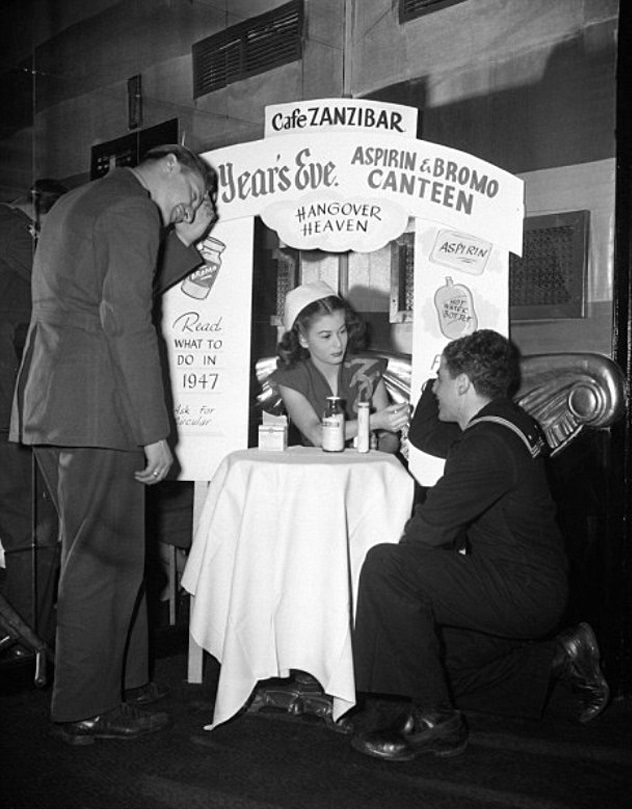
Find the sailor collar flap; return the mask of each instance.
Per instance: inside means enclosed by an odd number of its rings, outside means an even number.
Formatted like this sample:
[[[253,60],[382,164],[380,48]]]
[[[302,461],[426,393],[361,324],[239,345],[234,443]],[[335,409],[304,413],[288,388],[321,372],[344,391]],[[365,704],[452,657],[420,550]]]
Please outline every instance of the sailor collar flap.
[[[488,415],[476,416],[469,422],[466,429],[484,422],[488,422],[500,425],[512,431],[523,443],[533,459],[545,454],[546,445],[542,436],[537,428],[533,428],[527,432],[512,421],[499,415],[489,414]]]

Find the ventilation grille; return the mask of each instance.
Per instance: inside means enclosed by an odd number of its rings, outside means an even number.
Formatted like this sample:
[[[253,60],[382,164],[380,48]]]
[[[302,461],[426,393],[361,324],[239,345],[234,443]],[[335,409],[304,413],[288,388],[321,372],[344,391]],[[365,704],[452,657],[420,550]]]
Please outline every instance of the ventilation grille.
[[[288,293],[297,286],[298,263],[298,251],[288,248],[284,249],[278,249],[273,252],[276,259],[276,314],[271,317],[271,325],[283,325],[283,321],[285,304],[285,300]]]
[[[399,0],[399,22],[403,23],[421,16],[464,1],[465,0]]]
[[[391,288],[390,311],[390,323],[411,322],[414,298],[414,232],[405,232],[397,239],[391,242]]]
[[[521,320],[582,317],[584,313],[584,295],[586,279],[589,211],[573,211],[562,213],[525,218],[523,258],[510,255],[509,266],[509,291],[511,320]]]
[[[303,36],[303,0],[293,0],[283,6],[234,26],[194,44],[192,49],[193,71],[193,94],[196,98],[240,80],[302,58]]]

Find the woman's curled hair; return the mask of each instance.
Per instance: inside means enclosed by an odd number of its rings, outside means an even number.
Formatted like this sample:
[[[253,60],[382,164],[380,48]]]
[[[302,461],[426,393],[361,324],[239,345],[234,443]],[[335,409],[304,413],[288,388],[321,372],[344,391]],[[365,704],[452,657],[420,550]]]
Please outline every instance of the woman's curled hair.
[[[277,368],[290,368],[298,362],[309,358],[310,352],[300,345],[299,338],[300,331],[305,335],[315,320],[320,317],[342,310],[345,312],[345,321],[348,335],[347,354],[354,354],[366,348],[367,338],[366,324],[355,310],[343,298],[336,296],[329,296],[318,300],[306,306],[298,315],[290,331],[285,332],[277,347]]]

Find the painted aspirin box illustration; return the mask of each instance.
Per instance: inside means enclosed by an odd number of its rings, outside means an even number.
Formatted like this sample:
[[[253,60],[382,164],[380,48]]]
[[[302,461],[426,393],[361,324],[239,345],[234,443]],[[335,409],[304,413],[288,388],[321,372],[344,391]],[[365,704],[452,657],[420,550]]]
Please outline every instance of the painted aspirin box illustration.
[[[430,260],[438,264],[475,275],[482,275],[492,250],[492,244],[470,235],[444,229],[439,231],[430,255]]]

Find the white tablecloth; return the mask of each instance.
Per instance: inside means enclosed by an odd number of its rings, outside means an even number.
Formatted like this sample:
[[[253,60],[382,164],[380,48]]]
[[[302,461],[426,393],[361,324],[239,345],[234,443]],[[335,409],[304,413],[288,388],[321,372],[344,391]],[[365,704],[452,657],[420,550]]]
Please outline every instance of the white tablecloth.
[[[333,715],[335,720],[356,703],[351,644],[351,626],[360,569],[368,548],[380,542],[397,542],[412,508],[414,480],[395,457],[376,451],[361,455],[354,450],[328,454],[317,448],[293,447],[284,452],[268,452],[255,449],[233,452],[222,461],[209,487],[182,580],[183,587],[193,595],[189,629],[194,640],[221,663],[212,728],[230,718],[244,706],[258,680],[288,676],[290,668],[310,672],[333,698]]]

